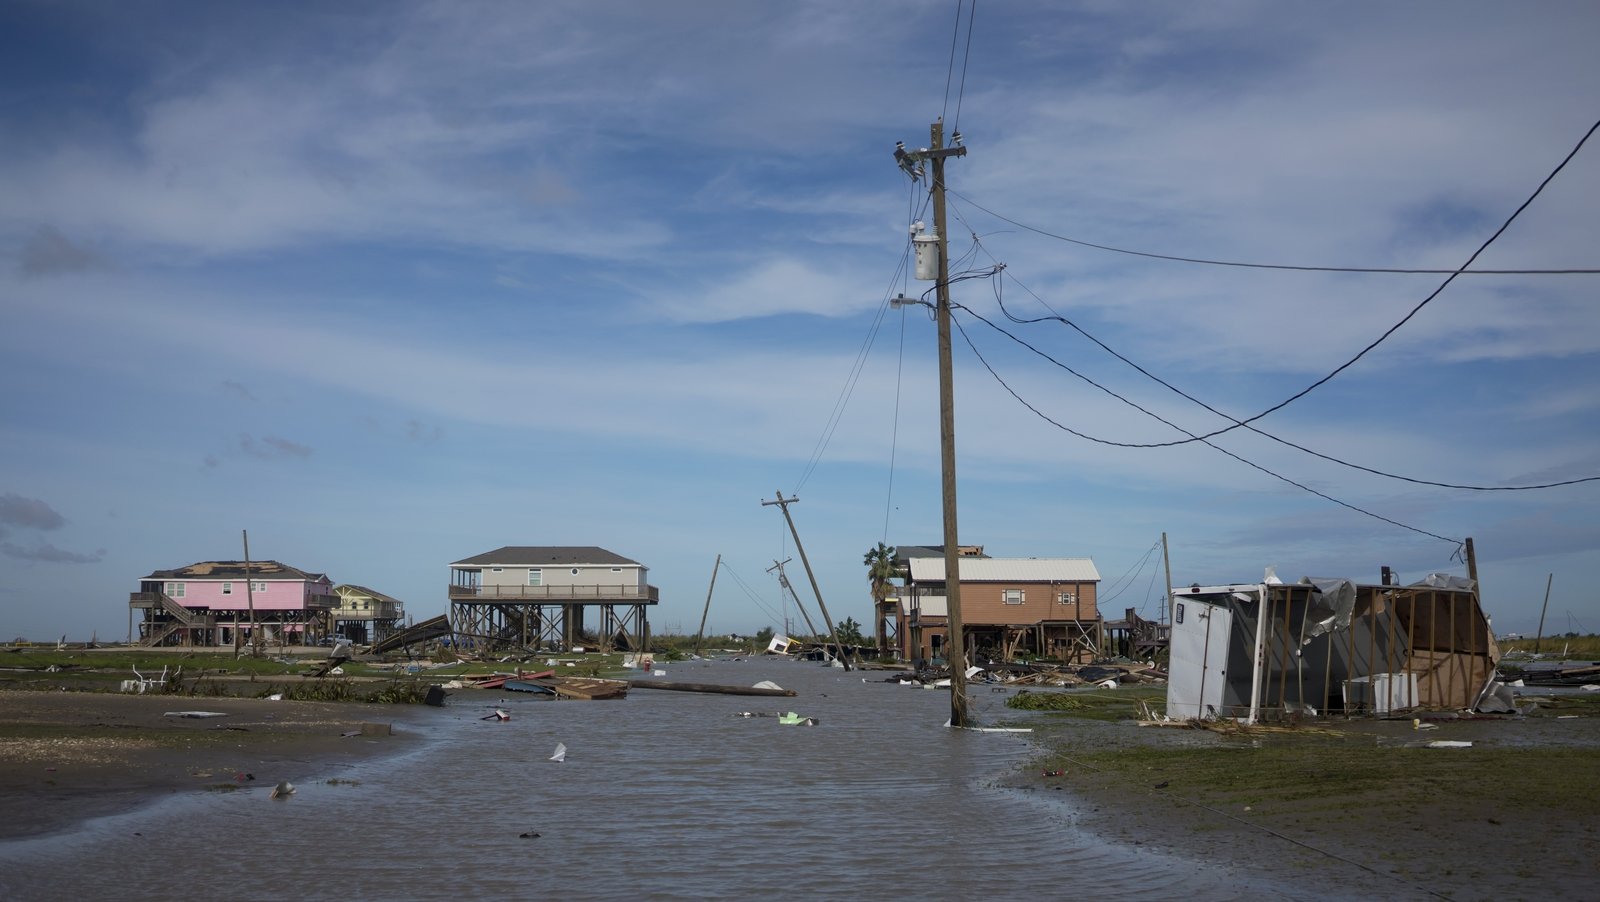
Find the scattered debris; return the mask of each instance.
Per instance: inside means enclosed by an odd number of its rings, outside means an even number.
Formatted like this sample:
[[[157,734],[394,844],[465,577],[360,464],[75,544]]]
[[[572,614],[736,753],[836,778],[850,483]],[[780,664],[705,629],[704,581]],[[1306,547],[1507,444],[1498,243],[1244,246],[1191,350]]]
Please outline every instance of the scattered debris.
[[[497,708],[491,713],[479,719],[486,721],[509,721],[511,715],[502,709]]]
[[[289,781],[282,781],[275,786],[268,798],[275,799],[285,799],[296,792],[295,788]]]
[[[558,742],[552,755],[549,760],[555,762],[564,762],[567,754],[567,747],[562,743]]]
[[[539,838],[541,833],[529,831],[519,834],[519,838],[529,839],[534,838]]]
[[[778,719],[780,724],[789,725],[796,725],[815,726],[820,722],[816,719],[811,717],[803,717],[792,711],[784,714],[780,715]]]
[[[1426,748],[1469,748],[1473,746],[1472,741],[1452,740],[1434,740],[1426,744]]]
[[[221,717],[228,716],[225,712],[195,711],[166,711],[163,716],[195,719]]]

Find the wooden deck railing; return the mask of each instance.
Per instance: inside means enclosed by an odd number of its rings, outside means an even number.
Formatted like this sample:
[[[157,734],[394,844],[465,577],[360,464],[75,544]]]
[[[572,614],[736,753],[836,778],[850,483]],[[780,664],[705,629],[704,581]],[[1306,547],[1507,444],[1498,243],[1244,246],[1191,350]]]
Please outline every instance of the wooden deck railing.
[[[449,585],[450,600],[513,601],[537,602],[604,601],[628,601],[640,603],[658,603],[660,590],[654,586],[620,585],[497,585],[483,586]]]

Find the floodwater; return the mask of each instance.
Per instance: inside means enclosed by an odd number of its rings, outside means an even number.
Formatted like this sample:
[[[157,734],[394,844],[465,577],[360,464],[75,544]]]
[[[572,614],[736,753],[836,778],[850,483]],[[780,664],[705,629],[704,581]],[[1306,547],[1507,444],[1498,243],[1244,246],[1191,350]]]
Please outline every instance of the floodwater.
[[[528,897],[694,899],[912,897],[935,899],[1050,899],[1086,895],[1101,899],[1305,897],[1307,888],[1275,885],[1226,867],[1167,856],[1154,835],[1140,845],[1115,844],[1081,831],[1068,793],[1021,792],[998,785],[1031,751],[1027,734],[950,731],[948,693],[883,683],[881,672],[848,672],[807,662],[759,659],[665,664],[660,679],[748,686],[767,678],[800,693],[795,699],[634,690],[622,701],[560,702],[514,693],[457,692],[445,709],[396,709],[396,728],[423,737],[400,755],[301,777],[291,799],[269,801],[269,783],[243,792],[172,795],[139,811],[93,820],[73,833],[0,844],[0,897],[8,899],[508,899]],[[983,723],[1024,722],[1028,715],[1001,707],[1004,695],[977,693]],[[780,725],[775,716],[739,717],[788,710],[819,719],[815,727]],[[479,719],[497,705],[513,714],[507,723]],[[563,763],[547,760],[559,741],[569,748]],[[1318,898],[1339,892],[1323,884]]]

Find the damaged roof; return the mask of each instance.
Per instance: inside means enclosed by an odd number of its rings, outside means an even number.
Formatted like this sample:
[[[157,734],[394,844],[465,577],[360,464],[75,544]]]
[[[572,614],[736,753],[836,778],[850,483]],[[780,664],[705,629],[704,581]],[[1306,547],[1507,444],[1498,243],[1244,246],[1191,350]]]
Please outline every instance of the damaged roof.
[[[505,546],[499,549],[454,562],[450,566],[475,565],[549,566],[604,565],[609,566],[626,565],[643,566],[640,562],[626,558],[596,546]]]
[[[152,580],[194,579],[215,580],[245,579],[247,573],[245,561],[206,561],[171,570],[156,570],[142,578]],[[325,574],[305,571],[271,560],[248,562],[248,578],[255,580],[296,580],[318,581],[327,579]]]

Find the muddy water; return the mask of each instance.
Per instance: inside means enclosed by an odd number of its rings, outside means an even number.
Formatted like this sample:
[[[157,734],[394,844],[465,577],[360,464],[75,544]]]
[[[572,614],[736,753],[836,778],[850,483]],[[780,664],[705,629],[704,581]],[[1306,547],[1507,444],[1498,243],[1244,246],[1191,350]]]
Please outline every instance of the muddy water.
[[[667,665],[660,679],[749,685],[768,678],[801,694],[785,699],[635,690],[619,702],[552,702],[515,694],[456,693],[448,708],[401,711],[398,726],[426,737],[403,756],[303,777],[288,801],[268,801],[266,791],[176,796],[134,813],[96,820],[70,835],[0,844],[0,894],[11,899],[394,899],[872,897],[972,898],[1223,899],[1282,895],[1281,889],[1220,866],[1168,858],[1150,845],[1114,845],[1077,830],[1071,802],[999,789],[997,780],[1030,751],[1026,735],[948,730],[948,693],[883,684],[881,673],[849,673],[808,663],[755,660]],[[1015,719],[996,695],[979,695],[983,723]],[[775,717],[739,717],[783,710],[819,718],[816,727],[780,725]],[[479,719],[497,704],[513,714],[507,723]],[[558,741],[569,748],[565,763],[547,761]]]

